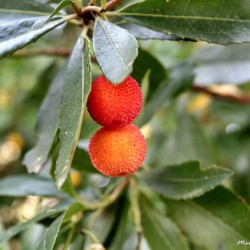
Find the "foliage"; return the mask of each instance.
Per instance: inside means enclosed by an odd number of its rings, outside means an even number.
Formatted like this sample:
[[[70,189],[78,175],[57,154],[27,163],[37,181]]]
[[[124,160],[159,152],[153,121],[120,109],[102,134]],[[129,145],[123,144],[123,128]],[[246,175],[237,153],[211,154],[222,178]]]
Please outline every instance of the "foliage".
[[[246,0],[233,1],[171,0],[94,0],[90,1],[70,0],[55,1],[43,0],[0,0],[0,56],[1,60],[0,75],[0,137],[0,197],[0,249],[15,249],[17,243],[20,249],[95,249],[96,243],[110,250],[149,249],[155,250],[166,249],[224,249],[249,248],[250,194],[250,136],[249,54],[250,30],[250,2]],[[88,153],[88,140],[98,126],[90,118],[86,110],[86,103],[93,78],[103,73],[113,84],[119,84],[130,74],[138,80],[142,89],[144,103],[142,112],[135,122],[147,139],[147,159],[139,171],[129,177],[115,178],[104,177],[92,166]],[[36,136],[32,131],[37,113]],[[29,214],[22,214],[25,209]]]

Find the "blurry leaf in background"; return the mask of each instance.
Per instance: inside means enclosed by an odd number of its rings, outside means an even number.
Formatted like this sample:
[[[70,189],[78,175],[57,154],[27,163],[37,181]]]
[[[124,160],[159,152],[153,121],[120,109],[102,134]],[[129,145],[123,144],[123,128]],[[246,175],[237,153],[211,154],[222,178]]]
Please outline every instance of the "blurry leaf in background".
[[[193,74],[193,69],[192,65],[189,64],[184,62],[177,65],[170,69],[169,74],[169,78],[166,80],[162,81],[158,88],[155,91],[150,101],[146,106],[142,115],[141,125],[143,125],[150,121],[150,120],[157,111],[159,111],[159,107],[165,106],[165,105],[170,103],[175,98],[179,95],[183,93],[185,90],[191,86],[194,75]]]
[[[244,240],[248,242],[250,241],[250,224],[246,222],[250,221],[250,213],[249,206],[245,204],[244,200],[228,190],[222,187],[218,187],[202,196],[191,201],[178,201],[166,200],[167,207],[169,214],[176,222],[195,245],[208,249],[221,249],[234,250],[238,247],[236,242]],[[250,247],[241,245],[240,248],[246,250]]]
[[[230,177],[233,174],[230,170],[213,166],[201,168],[199,162],[188,162],[178,165],[168,166],[159,168],[155,168],[149,171],[145,172],[141,174],[141,178],[152,188],[157,192],[169,198],[174,199],[191,199],[199,196],[212,189],[216,186],[220,184],[226,178]]]
[[[206,8],[204,8],[204,1],[200,0],[193,0],[188,2],[184,0],[175,1],[155,0],[146,0],[138,4],[135,4],[123,10],[119,13],[114,14],[134,23],[171,35],[182,38],[187,38],[195,40],[201,40],[209,42],[221,44],[238,43],[246,42],[250,41],[250,35],[244,30],[248,30],[250,25],[250,15],[248,11],[250,7],[248,0],[241,0],[236,3],[234,0],[229,0],[226,2],[210,2],[206,3]]]
[[[95,22],[94,32],[93,36],[93,40],[94,52],[101,69],[108,80],[115,84],[122,82],[132,71],[133,67],[133,63],[138,53],[138,47],[136,39],[126,30],[116,25],[98,18]]]
[[[30,195],[42,196],[67,198],[68,196],[64,193],[57,190],[55,185],[53,181],[52,180],[45,177],[40,176],[36,175],[27,175],[24,174],[20,175],[14,175],[0,179],[0,196],[1,196],[24,197]]]
[[[188,244],[186,239],[179,228],[175,224],[171,219],[165,216],[158,212],[146,198],[141,194],[140,201],[140,206],[142,221],[143,232],[148,243],[152,249],[163,250],[169,249],[178,250],[188,250]]]
[[[190,59],[196,64],[195,71],[196,75],[195,80],[195,84],[205,86],[203,85],[218,84],[241,84],[250,81],[250,44],[241,44],[239,45],[232,45],[225,47],[226,46],[210,45],[197,51]]]
[[[0,247],[1,245],[1,244],[7,241],[21,232],[25,230],[36,223],[46,218],[52,217],[65,211],[68,206],[69,205],[65,205],[61,206],[55,207],[50,210],[46,211],[46,212],[44,211],[37,215],[33,218],[22,223],[14,225],[6,230],[4,233],[0,235]]]
[[[65,76],[65,70],[66,66],[65,65],[56,77],[52,83],[47,95],[44,100],[40,109],[38,116],[37,122],[36,129],[38,136],[38,140],[36,145],[31,150],[27,152],[22,163],[26,165],[29,172],[34,172],[36,173],[40,171],[43,166],[43,164],[47,161],[49,153],[53,144],[54,139],[58,129],[59,123],[59,110],[61,99],[62,92],[63,80]]]
[[[149,161],[151,166],[166,166],[166,164],[178,164],[182,163],[186,161],[199,160],[203,166],[208,166],[213,164],[216,160],[217,155],[216,154],[215,148],[213,148],[213,140],[207,136],[206,131],[196,118],[189,114],[184,110],[182,111],[178,111],[176,123],[176,128],[173,134],[167,135],[163,135],[157,136],[156,148],[154,149],[157,154],[151,155]],[[159,154],[162,157],[158,157]]]
[[[167,71],[155,57],[146,51],[141,49],[139,49],[139,53],[137,58],[136,58],[134,63],[132,76],[137,80],[140,85],[144,76],[148,70],[150,71],[150,75],[149,80],[150,83],[148,91],[147,99],[150,99],[159,86],[162,81],[166,78],[167,72]]]

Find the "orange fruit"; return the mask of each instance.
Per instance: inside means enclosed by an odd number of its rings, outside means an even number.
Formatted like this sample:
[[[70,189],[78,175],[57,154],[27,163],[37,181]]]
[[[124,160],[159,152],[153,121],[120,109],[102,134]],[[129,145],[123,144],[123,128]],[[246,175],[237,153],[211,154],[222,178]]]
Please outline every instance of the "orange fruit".
[[[142,105],[142,93],[138,83],[135,79],[129,76],[120,84],[116,85],[110,82],[102,75],[95,79],[92,85],[92,89],[89,95],[87,105],[88,110],[92,118],[99,124],[105,127],[110,128],[117,128],[125,126],[129,124],[137,117],[140,112]]]
[[[100,129],[94,134],[90,140],[89,147],[89,152],[92,163],[97,170],[103,174],[111,177],[126,176],[133,173],[140,167],[144,160],[146,156],[146,142],[144,137],[138,128],[134,125],[131,124],[124,127],[115,129],[106,128],[104,127]]]

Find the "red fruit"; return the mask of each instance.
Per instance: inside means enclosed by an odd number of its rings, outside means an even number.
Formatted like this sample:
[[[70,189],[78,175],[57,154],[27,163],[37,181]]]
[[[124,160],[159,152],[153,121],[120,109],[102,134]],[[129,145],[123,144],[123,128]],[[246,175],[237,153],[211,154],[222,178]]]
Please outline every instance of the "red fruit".
[[[136,80],[129,76],[121,84],[115,85],[107,80],[104,76],[99,76],[101,77],[96,78],[92,85],[92,89],[89,95],[87,105],[88,110],[92,118],[99,124],[105,127],[110,128],[117,128],[125,126],[129,124],[137,117],[140,112],[142,105],[142,95],[141,90]]]
[[[140,167],[144,160],[146,155],[146,144],[145,139],[138,128],[131,124],[124,127],[115,129],[110,129],[104,127],[100,129],[94,134],[90,140],[89,148],[89,152],[91,160],[95,168],[100,172],[105,175],[115,177],[128,175],[136,171]]]

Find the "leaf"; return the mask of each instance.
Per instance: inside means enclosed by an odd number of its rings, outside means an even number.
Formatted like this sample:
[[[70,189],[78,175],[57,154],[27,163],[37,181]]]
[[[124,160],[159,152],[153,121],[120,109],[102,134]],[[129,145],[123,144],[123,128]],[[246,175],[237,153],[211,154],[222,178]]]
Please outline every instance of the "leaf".
[[[141,126],[147,123],[159,109],[159,108],[167,103],[169,103],[176,97],[184,91],[189,87],[191,86],[193,78],[193,68],[191,64],[185,63],[181,63],[171,68],[169,72],[169,78],[161,83],[153,95],[149,103],[146,105],[145,110],[142,116],[141,121]]]
[[[99,18],[97,18],[95,22],[93,38],[94,52],[101,69],[108,80],[115,84],[122,82],[132,71],[133,62],[137,56],[138,51],[137,42],[135,38],[129,33],[126,30],[106,21],[104,21]]]
[[[107,13],[110,15],[115,15],[126,19],[139,25],[147,27],[151,29],[181,38],[186,38],[196,40],[201,40],[213,43],[223,44],[249,42],[250,40],[250,12],[249,14],[250,2],[247,0],[241,0],[237,1],[231,0],[220,2],[222,1],[212,1],[204,3],[202,0],[192,0],[188,1],[184,0],[173,1],[157,0],[145,0],[144,2],[132,5],[118,13]]]
[[[55,176],[57,185],[60,189],[67,177],[78,141],[83,117],[84,109],[86,105],[87,98],[90,91],[91,80],[90,55],[89,41],[86,37],[84,40],[84,45],[82,38],[79,38],[74,48],[66,70],[66,76],[64,80],[64,85],[63,89],[60,113],[60,146],[58,158],[56,162]],[[84,49],[84,53],[82,53],[83,47]]]
[[[54,183],[51,179],[44,177],[36,175],[27,175],[24,174],[20,175],[14,175],[0,179],[0,196],[23,197],[30,195],[40,196],[55,197],[59,197],[63,198],[68,197],[67,195],[62,192],[58,191]]]
[[[29,220],[19,224],[15,225],[11,227],[2,234],[0,236],[0,244],[7,241],[21,232],[38,222],[46,218],[52,217],[62,212],[66,209],[66,206],[60,206],[62,207],[54,208],[52,209],[45,212],[46,211],[44,211],[33,218]]]
[[[179,39],[173,36],[164,34],[165,33],[158,32],[154,30],[140,26],[135,24],[129,23],[121,23],[123,24],[119,24],[119,26],[127,30],[136,38],[142,40],[152,39],[167,40],[175,41],[179,40]]]
[[[0,0],[0,41],[9,39],[32,29],[36,22],[47,20],[44,16],[48,15],[53,10],[50,6],[31,0],[21,0],[23,1],[15,0],[11,0],[7,1],[3,0]]]
[[[77,147],[75,151],[74,158],[73,156],[72,166],[73,168],[85,173],[98,173],[91,162],[90,157],[87,151],[78,147]]]
[[[54,10],[49,17],[47,21],[49,20],[60,11],[64,8],[69,5],[74,1],[72,0],[62,0]]]
[[[248,53],[250,48],[249,44],[239,44],[225,47],[215,45],[211,45],[197,51],[191,59],[196,65],[195,72],[196,73],[195,82],[198,85],[225,84],[225,83],[236,84],[241,84],[250,81],[250,53]]]
[[[183,109],[180,108],[177,113],[176,124],[176,129],[173,134],[162,136],[157,140],[155,149],[158,155],[161,155],[161,157],[157,157],[157,155],[152,155],[150,161],[150,165],[162,166],[166,166],[166,164],[179,164],[188,161],[199,160],[203,165],[208,166],[218,161],[217,156],[215,153],[215,147],[211,140],[207,135],[205,129],[195,117],[190,114],[188,114],[186,109],[183,104]]]
[[[52,250],[53,248],[61,226],[63,218],[64,218],[64,213],[63,215],[59,216],[50,226],[43,235],[37,247],[36,246],[36,250]]]
[[[237,242],[244,240],[248,242],[250,241],[250,224],[248,223],[250,220],[250,213],[249,206],[245,203],[241,197],[239,197],[230,191],[220,186],[202,196],[192,201],[178,201],[166,200],[167,207],[170,215],[178,224],[194,244],[205,249],[221,249],[234,250],[238,248]],[[240,249],[249,250],[249,246],[240,246]]]
[[[149,69],[150,71],[150,75],[149,79],[150,83],[148,92],[148,96],[147,100],[151,98],[153,94],[159,86],[162,81],[166,78],[167,72],[167,71],[157,59],[152,55],[146,51],[141,49],[139,49],[139,53],[134,63],[134,67],[132,75],[140,84],[144,76]]]
[[[169,166],[160,168],[156,168],[149,171],[143,173],[141,176],[142,179],[157,192],[169,198],[174,199],[190,199],[199,196],[212,189],[216,186],[220,184],[226,178],[232,175],[231,171],[227,169],[214,166],[209,167],[201,169],[199,162],[188,162],[178,165]]]
[[[164,250],[168,249],[175,250],[188,250],[188,245],[186,240],[182,234],[179,228],[173,223],[171,219],[159,213],[155,209],[145,197],[141,195],[140,200],[140,204],[142,220],[143,233],[151,249]]]
[[[29,31],[16,37],[13,37],[6,40],[0,42],[0,59],[1,59],[9,55],[31,43],[36,41],[39,38],[50,31],[54,29],[65,22],[65,19],[62,18],[55,21],[53,21],[44,25],[41,24],[45,23],[43,21],[36,24],[38,26],[37,27]]]
[[[35,173],[39,172],[45,163],[48,159],[49,153],[53,144],[54,139],[58,130],[59,122],[59,112],[62,92],[63,80],[65,75],[65,71],[66,65],[63,68],[55,78],[50,87],[48,93],[43,102],[39,111],[36,127],[36,129],[38,136],[37,144],[29,151],[26,154],[22,163],[27,166],[27,170],[31,173],[33,172]]]

